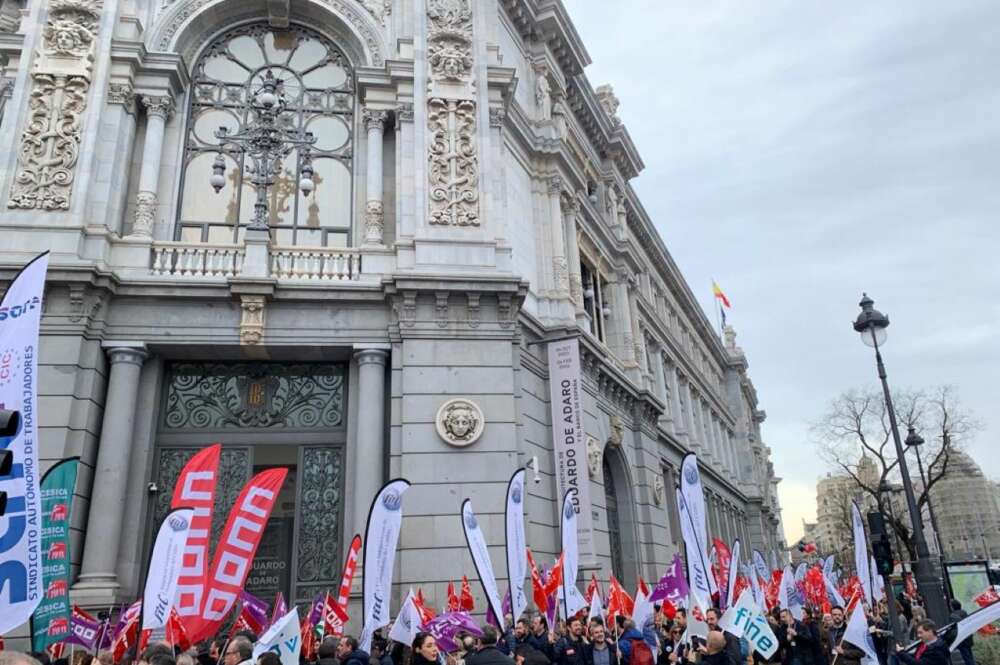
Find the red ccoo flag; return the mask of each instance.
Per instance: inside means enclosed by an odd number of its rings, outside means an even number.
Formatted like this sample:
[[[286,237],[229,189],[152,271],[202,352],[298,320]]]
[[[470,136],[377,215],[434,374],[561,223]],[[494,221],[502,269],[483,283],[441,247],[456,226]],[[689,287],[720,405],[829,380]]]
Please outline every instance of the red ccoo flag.
[[[467,577],[463,575],[461,587],[461,591],[459,601],[461,611],[471,612],[470,613],[474,611],[474,598],[471,591],[471,587]]]

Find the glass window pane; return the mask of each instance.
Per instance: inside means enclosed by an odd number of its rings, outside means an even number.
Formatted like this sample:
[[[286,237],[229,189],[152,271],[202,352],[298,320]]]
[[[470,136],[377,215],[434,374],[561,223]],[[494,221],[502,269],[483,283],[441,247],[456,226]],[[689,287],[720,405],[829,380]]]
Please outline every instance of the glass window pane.
[[[322,246],[322,231],[318,229],[313,230],[300,228],[297,233],[296,244],[302,246]]]
[[[209,183],[213,173],[212,166],[217,154],[213,152],[205,152],[197,155],[188,164],[185,176],[181,217],[182,221],[194,221],[235,223],[236,209],[235,184],[240,176],[235,162],[227,156],[224,158],[226,163],[226,184],[217,195]]]
[[[181,228],[180,242],[201,242],[202,238],[202,227],[185,226]]]
[[[250,70],[254,70],[266,64],[264,55],[256,39],[249,36],[243,36],[233,39],[229,44],[229,50],[232,55]]]
[[[314,147],[321,151],[334,151],[344,146],[350,138],[350,132],[347,125],[341,118],[332,116],[320,116],[308,121],[307,130],[313,133],[317,140]]]
[[[347,79],[347,72],[341,67],[332,63],[328,64],[313,70],[303,77],[303,81],[306,87],[316,89],[337,88],[343,85]]]
[[[224,126],[229,133],[235,133],[239,126],[239,122],[232,112],[218,109],[200,110],[193,124],[193,135],[201,143],[207,145],[219,145],[219,139],[215,137],[215,132]]]
[[[313,158],[315,188],[309,197],[304,197],[299,193],[300,199],[298,221],[299,225],[307,228],[330,227],[347,227],[350,222],[351,178],[347,166],[341,161],[329,158]]]
[[[264,35],[264,50],[267,61],[273,64],[284,64],[288,62],[290,56],[295,52],[300,39],[293,31],[285,30],[270,32]]]
[[[326,246],[331,247],[345,248],[349,246],[348,237],[348,233],[328,233],[327,238]]]
[[[317,65],[327,56],[327,49],[323,44],[316,40],[311,38],[303,38],[299,40],[299,45],[289,61],[288,65],[290,69],[301,71],[308,69]]]
[[[228,82],[244,82],[249,78],[250,72],[225,55],[216,55],[205,60],[203,71],[206,77],[214,80]]]
[[[219,226],[217,225],[209,227],[208,232],[208,242],[214,244],[232,244],[234,241],[234,228],[227,226]]]

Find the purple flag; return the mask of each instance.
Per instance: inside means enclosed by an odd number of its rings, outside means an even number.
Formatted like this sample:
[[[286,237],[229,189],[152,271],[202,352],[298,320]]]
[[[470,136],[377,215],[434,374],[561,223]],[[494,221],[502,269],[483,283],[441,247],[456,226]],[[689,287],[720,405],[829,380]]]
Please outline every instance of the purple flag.
[[[71,615],[70,628],[70,635],[62,641],[67,643],[81,646],[88,650],[94,650],[96,641],[99,637],[102,626],[100,622],[87,616],[74,607]]]
[[[268,627],[272,625],[277,621],[285,616],[288,612],[287,605],[282,592],[278,591],[275,601],[274,607]]]
[[[265,627],[269,626],[268,615],[268,611],[269,607],[268,603],[245,591],[241,591],[239,595],[239,599],[243,607],[259,626]]]
[[[110,650],[113,645],[112,637],[114,628],[111,624],[111,620],[110,617],[101,623],[100,635],[98,641],[98,650]]]
[[[437,616],[425,625],[425,630],[435,637],[438,647],[446,653],[452,652],[458,649],[455,639],[458,633],[465,632],[477,637],[482,637],[482,631],[479,625],[467,612],[448,612]]]
[[[654,603],[667,599],[673,604],[686,600],[689,592],[687,581],[684,575],[684,567],[680,555],[675,553],[674,560],[663,577],[657,583],[651,593],[649,600]]]
[[[502,630],[506,628],[505,624],[507,615],[512,614],[512,605],[510,592],[509,588],[502,602],[502,611],[505,617],[498,619],[493,611],[492,607],[488,602],[487,605],[486,622],[491,623]]]
[[[327,594],[325,593],[320,593],[314,598],[309,616],[309,622],[311,626],[315,628],[321,620],[323,615],[323,611]]]

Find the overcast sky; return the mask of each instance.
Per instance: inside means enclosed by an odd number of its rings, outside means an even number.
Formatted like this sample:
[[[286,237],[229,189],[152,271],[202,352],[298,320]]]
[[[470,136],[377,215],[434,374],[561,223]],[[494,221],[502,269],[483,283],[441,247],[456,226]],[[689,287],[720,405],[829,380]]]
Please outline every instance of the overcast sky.
[[[815,482],[823,472],[807,430],[836,394],[853,387],[876,386],[874,358],[850,327],[863,289],[892,320],[884,356],[892,386],[915,388],[954,383],[963,402],[986,426],[970,449],[989,477],[1000,478],[998,385],[1000,364],[1000,149],[1000,3],[990,0],[962,2],[860,1],[829,2],[678,0],[564,0],[594,62],[586,72],[592,84],[612,83],[621,102],[620,114],[646,163],[645,172],[633,183],[705,310],[712,313],[711,281],[714,276],[733,303],[731,316],[767,417],[763,430],[779,475],[786,532],[791,542],[802,536],[801,519],[815,517]]]

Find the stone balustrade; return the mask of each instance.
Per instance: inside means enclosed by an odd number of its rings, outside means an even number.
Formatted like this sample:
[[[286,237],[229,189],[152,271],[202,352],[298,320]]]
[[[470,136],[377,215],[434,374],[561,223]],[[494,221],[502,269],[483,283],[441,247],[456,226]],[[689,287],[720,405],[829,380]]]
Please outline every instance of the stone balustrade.
[[[184,276],[228,278],[239,275],[242,271],[244,259],[244,250],[243,246],[194,243],[166,242],[155,242],[152,247],[152,257],[151,274],[158,276]]]
[[[299,279],[313,281],[358,281],[361,271],[361,252],[348,249],[288,247],[273,246],[270,251],[272,275],[280,279]]]

